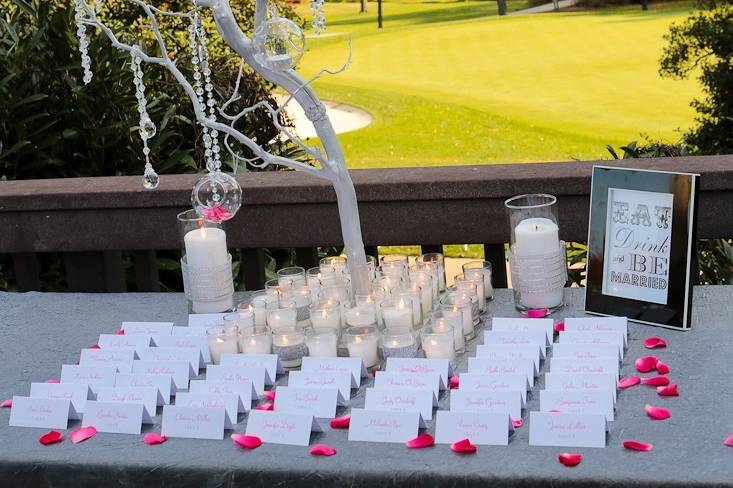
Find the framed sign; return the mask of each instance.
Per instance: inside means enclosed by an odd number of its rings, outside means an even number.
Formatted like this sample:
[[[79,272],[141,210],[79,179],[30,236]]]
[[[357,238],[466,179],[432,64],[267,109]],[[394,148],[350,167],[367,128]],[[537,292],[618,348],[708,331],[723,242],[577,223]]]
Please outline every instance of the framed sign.
[[[591,314],[625,316],[634,321],[678,329],[690,328],[692,284],[696,267],[696,212],[699,175],[613,167],[593,166],[589,227],[586,298],[585,309]]]

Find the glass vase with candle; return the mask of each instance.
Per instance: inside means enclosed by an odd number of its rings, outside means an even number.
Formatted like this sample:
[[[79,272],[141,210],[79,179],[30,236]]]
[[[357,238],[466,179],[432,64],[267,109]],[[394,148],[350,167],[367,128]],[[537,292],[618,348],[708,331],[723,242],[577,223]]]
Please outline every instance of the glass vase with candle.
[[[226,235],[221,222],[211,222],[198,215],[193,209],[177,214],[178,226],[182,242],[182,252],[181,265],[185,295],[189,303],[189,313],[218,313],[230,311],[233,307],[233,296],[234,292],[231,255],[227,251]]]
[[[240,329],[239,334],[239,347],[241,353],[248,354],[270,354],[272,346],[272,338],[270,329],[266,326],[253,326],[245,329]]]
[[[442,310],[450,310],[456,312],[460,312],[462,319],[462,328],[464,336],[469,340],[473,338],[475,334],[474,329],[474,309],[473,304],[470,298],[457,291],[449,292],[441,299],[440,308]]]
[[[379,336],[379,332],[375,326],[358,326],[354,327],[349,327],[344,333],[344,338],[347,348],[350,357],[358,357],[362,359],[365,367],[370,368],[378,366],[379,362],[378,348]]]
[[[221,355],[224,353],[238,353],[238,331],[236,326],[214,326],[206,329],[206,335],[213,364],[220,364]]]
[[[439,300],[440,292],[438,273],[439,271],[438,267],[432,264],[426,264],[417,262],[414,266],[410,268],[410,279],[416,282],[422,286],[424,286],[428,283],[430,283],[432,290],[433,302],[433,306],[437,305]]]
[[[291,304],[284,304],[279,301],[277,302],[268,304],[267,315],[267,325],[273,330],[277,328],[284,328],[288,327],[295,328],[297,325],[297,309]]]
[[[395,297],[385,301],[380,304],[381,314],[381,327],[388,329],[396,329],[411,328],[414,326],[412,301],[410,297]]]
[[[340,302],[333,300],[321,300],[310,305],[310,318],[312,327],[317,328],[330,328],[339,331],[341,327],[341,311]]]
[[[272,329],[272,352],[278,355],[283,367],[288,369],[300,367],[302,362],[302,358],[307,355],[307,347],[305,343],[304,331],[296,327],[286,326]]]
[[[381,333],[380,346],[382,352],[382,356],[386,361],[389,357],[402,358],[414,358],[418,357],[419,351],[419,339],[418,332],[413,329],[409,328],[407,329],[386,329]]]
[[[413,326],[415,329],[419,329],[423,322],[423,308],[421,303],[422,295],[421,288],[419,285],[412,284],[392,291],[392,300],[403,300],[412,305]]]
[[[377,317],[376,308],[374,303],[362,303],[349,307],[345,307],[344,310],[345,322],[347,327],[362,326],[376,326],[378,322]]]
[[[469,295],[475,295],[477,299],[477,302],[480,312],[486,312],[486,300],[484,290],[484,282],[482,276],[476,276],[468,277],[463,274],[459,274],[454,277],[454,286],[459,290]]]
[[[280,296],[286,290],[290,289],[293,285],[293,280],[290,278],[284,277],[282,278],[277,278],[266,281],[265,286],[265,290],[267,295],[274,296]]]
[[[225,326],[235,326],[239,332],[240,331],[255,326],[254,311],[248,308],[224,315],[222,319]]]
[[[456,353],[461,353],[465,352],[465,347],[466,339],[463,332],[463,312],[459,310],[457,311],[453,309],[442,309],[432,312],[426,323],[438,329],[445,328],[446,325],[450,325],[454,333],[454,345]]]
[[[450,324],[444,323],[437,325],[430,323],[424,326],[421,331],[421,343],[426,358],[431,359],[449,359],[452,363],[455,359],[454,332],[453,328]]]
[[[347,260],[346,256],[331,256],[322,258],[319,262],[320,265],[324,265],[332,267],[337,273],[346,274],[348,273]]]
[[[305,330],[305,340],[308,351],[308,355],[314,357],[338,357],[338,330],[333,328],[323,328],[317,327]]]
[[[283,280],[284,283],[288,283],[292,286],[296,287],[304,285],[306,280],[305,269],[297,266],[283,268],[277,271],[277,277],[278,281]]]
[[[426,253],[417,258],[416,262],[425,267],[432,268],[437,268],[438,282],[440,291],[444,291],[446,288],[446,280],[444,258],[443,254],[439,253]]]
[[[390,293],[393,289],[401,287],[403,283],[404,277],[401,273],[383,270],[380,266],[375,273],[374,287],[383,290],[387,293]]]
[[[300,286],[291,288],[283,292],[280,298],[281,305],[295,308],[297,313],[297,325],[301,327],[306,327],[310,325],[310,305],[312,302],[311,292],[307,286]]]
[[[511,234],[510,239],[509,258],[516,309],[523,312],[532,309],[547,309],[554,311],[562,306],[564,289],[567,278],[567,262],[564,242],[560,241],[556,200],[555,196],[544,194],[528,194],[511,198],[505,201]]]
[[[279,301],[279,297],[267,294],[266,290],[259,290],[254,292],[246,299],[240,302],[237,306],[237,311],[250,310],[253,312],[254,320],[254,324],[260,326],[267,325],[267,314],[268,304],[277,304]]]
[[[484,284],[484,292],[486,300],[491,300],[493,297],[492,272],[492,266],[490,262],[486,261],[473,261],[463,264],[462,268],[465,276],[469,278],[480,276],[483,278]]]

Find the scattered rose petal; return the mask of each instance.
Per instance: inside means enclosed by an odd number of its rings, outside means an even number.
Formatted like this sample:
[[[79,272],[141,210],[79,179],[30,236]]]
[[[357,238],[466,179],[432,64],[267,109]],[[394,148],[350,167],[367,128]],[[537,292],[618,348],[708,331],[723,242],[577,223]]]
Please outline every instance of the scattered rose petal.
[[[433,446],[435,444],[433,436],[427,433],[421,433],[416,437],[406,442],[406,446],[409,448],[424,448]]]
[[[554,323],[553,328],[554,332],[558,333],[563,331],[565,330],[565,326],[564,322],[559,322],[555,324]]]
[[[451,450],[457,453],[474,453],[477,451],[477,447],[471,443],[469,439],[464,439],[459,441],[458,441],[451,444],[450,447]]]
[[[263,396],[268,400],[274,403],[276,394],[274,390],[270,390],[268,391],[264,391]]]
[[[646,356],[637,359],[635,363],[636,368],[639,372],[646,373],[652,371],[656,366],[659,361],[655,356]]]
[[[63,435],[57,431],[52,430],[44,434],[39,438],[39,442],[44,445],[49,445],[60,442],[63,438]]]
[[[724,444],[727,446],[733,447],[733,434],[731,434],[724,440]]]
[[[643,384],[657,387],[658,386],[665,386],[669,384],[669,378],[666,376],[656,376],[652,377],[643,378],[641,381]]]
[[[581,454],[577,453],[559,453],[558,458],[559,462],[566,466],[571,467],[576,466],[581,463],[582,458]]]
[[[231,438],[234,443],[238,445],[247,449],[253,449],[257,448],[263,444],[260,438],[256,436],[239,434],[232,434]]]
[[[653,448],[653,444],[640,441],[632,440],[623,440],[623,446],[628,449],[638,451],[651,451]]]
[[[320,456],[332,456],[336,454],[336,450],[332,447],[326,444],[316,444],[309,451],[311,455]]]
[[[117,335],[125,335],[125,331],[124,329],[120,329],[117,333]]]
[[[450,377],[449,381],[449,385],[450,389],[458,389],[459,387],[459,375],[455,375]]]
[[[512,419],[512,425],[514,429],[517,429],[522,427],[523,425],[523,419],[519,418],[520,419]]]
[[[267,411],[271,411],[274,410],[274,403],[268,402],[254,407],[255,410]]]
[[[92,344],[87,348],[92,349],[100,349],[102,348],[98,345],[100,344],[94,343],[96,344]]]
[[[670,384],[666,386],[661,386],[657,387],[657,394],[660,396],[679,396],[677,384]]]
[[[659,348],[665,348],[667,345],[666,341],[662,338],[657,336],[647,338],[644,342],[644,346],[648,349]]]
[[[541,318],[545,317],[549,315],[549,311],[546,307],[542,309],[531,309],[527,310],[527,317],[530,318]]]
[[[665,363],[661,361],[658,361],[656,365],[656,369],[658,373],[663,374],[667,374],[671,371],[669,366]]]
[[[618,384],[618,388],[624,389],[640,384],[641,380],[639,377],[633,376],[629,376],[618,381],[617,386]]]
[[[350,425],[350,415],[335,418],[330,421],[330,427],[334,429],[348,429]]]
[[[12,399],[7,399],[1,402],[0,404],[0,408],[12,408]]]
[[[59,379],[51,378],[53,379],[48,379],[44,382],[51,384],[55,384],[60,383],[60,381]]]
[[[95,427],[91,426],[82,427],[77,429],[70,434],[71,441],[75,444],[86,440],[96,435],[97,431]]]
[[[166,436],[151,432],[146,434],[143,438],[143,442],[147,445],[155,445],[164,443],[167,439]]]
[[[549,413],[561,413],[561,410],[557,409],[553,409],[549,410]]]
[[[658,407],[647,404],[645,405],[645,409],[649,417],[655,420],[664,420],[671,417],[671,412],[667,409],[662,407]]]

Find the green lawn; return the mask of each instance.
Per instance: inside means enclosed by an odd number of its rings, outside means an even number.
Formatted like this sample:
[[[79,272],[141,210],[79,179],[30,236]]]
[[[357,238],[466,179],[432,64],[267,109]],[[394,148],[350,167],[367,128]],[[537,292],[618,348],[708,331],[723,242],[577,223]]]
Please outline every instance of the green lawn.
[[[664,35],[670,23],[684,18],[691,9],[689,2],[655,5],[646,13],[636,7],[591,11],[497,17],[495,2],[384,2],[385,28],[376,29],[376,3],[370,3],[368,14],[359,14],[356,3],[327,3],[328,35],[308,39],[309,48],[298,69],[307,76],[324,66],[337,67],[346,59],[348,35],[353,39],[353,60],[348,72],[323,78],[315,85],[321,97],[357,105],[373,114],[374,122],[370,127],[341,136],[349,167],[386,167],[607,158],[605,144],[621,145],[644,134],[673,141],[679,140],[679,129],[687,128],[694,118],[688,102],[700,92],[695,81],[662,80],[656,73]],[[524,0],[509,0],[510,11],[526,6]],[[307,4],[297,7],[306,18],[309,14]]]

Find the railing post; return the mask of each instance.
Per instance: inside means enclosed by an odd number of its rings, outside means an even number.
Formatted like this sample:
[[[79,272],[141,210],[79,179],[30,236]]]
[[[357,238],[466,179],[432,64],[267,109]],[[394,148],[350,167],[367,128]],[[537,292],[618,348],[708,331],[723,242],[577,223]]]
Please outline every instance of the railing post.
[[[155,250],[146,250],[142,251],[135,251],[133,255],[135,270],[135,277],[138,292],[159,292],[160,288],[159,275]]]
[[[296,264],[306,269],[318,266],[319,262],[318,255],[318,249],[315,247],[300,247],[295,249],[295,256]]]
[[[17,286],[17,290],[22,292],[29,291],[39,291],[41,287],[40,274],[40,265],[36,253],[29,252],[27,253],[13,253],[12,256],[15,275]]]
[[[431,253],[443,253],[443,247],[442,245],[430,244],[424,244],[426,245],[421,245],[421,250],[422,254]]]
[[[85,292],[126,292],[126,283],[121,251],[103,251],[101,252],[70,252],[64,253],[64,258],[68,285],[70,291]]]
[[[506,288],[508,283],[507,284],[506,264],[505,259],[504,244],[501,243],[497,244],[484,244],[484,248],[485,260],[491,263],[492,269],[492,284],[494,288]]]
[[[244,283],[245,290],[256,290],[264,288],[265,278],[265,261],[263,248],[244,248],[240,250],[242,259],[241,266],[240,275]]]

